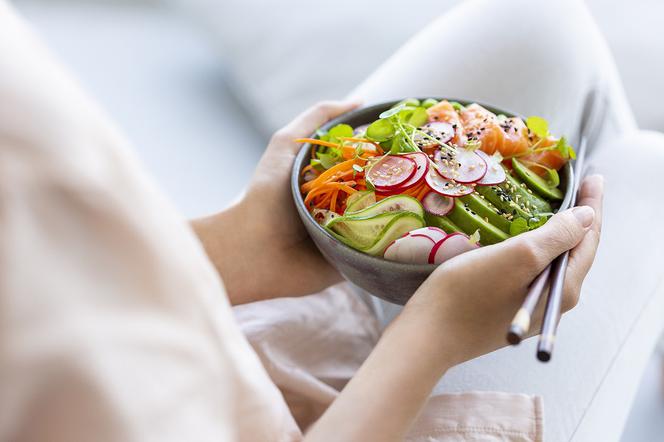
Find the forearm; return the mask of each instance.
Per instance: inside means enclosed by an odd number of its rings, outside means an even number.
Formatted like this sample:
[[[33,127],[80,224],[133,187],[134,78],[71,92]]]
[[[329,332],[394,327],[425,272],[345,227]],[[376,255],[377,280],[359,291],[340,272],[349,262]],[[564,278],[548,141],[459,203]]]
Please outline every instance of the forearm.
[[[191,225],[205,249],[207,254],[223,281],[231,304],[242,304],[258,300],[256,294],[261,292],[260,282],[261,278],[255,274],[262,271],[249,259],[252,255],[252,242],[246,235],[247,224],[244,205],[239,203],[211,216],[192,220]]]
[[[440,337],[432,339],[428,336],[440,328],[421,322],[421,315],[412,314],[407,307],[385,333],[372,353],[338,398],[307,434],[306,441],[318,441],[333,440],[356,441],[376,440],[385,441],[401,441],[415,420],[438,380],[453,363],[454,359],[441,345]]]

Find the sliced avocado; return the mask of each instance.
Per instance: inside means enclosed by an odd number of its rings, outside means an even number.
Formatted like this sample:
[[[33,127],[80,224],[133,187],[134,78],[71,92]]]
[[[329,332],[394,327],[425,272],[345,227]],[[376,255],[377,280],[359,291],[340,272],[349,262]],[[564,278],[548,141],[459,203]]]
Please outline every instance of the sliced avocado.
[[[547,213],[552,212],[552,207],[549,202],[537,195],[523,182],[518,178],[508,173],[506,176],[506,181],[499,186],[511,195],[512,199],[523,208],[534,215],[538,213]]]
[[[456,232],[462,232],[462,230],[456,225],[446,216],[439,216],[428,213],[425,213],[425,220],[427,225],[429,226],[441,228],[445,232],[449,234]]]
[[[368,190],[366,191],[356,192],[349,196],[347,200],[347,206],[344,214],[348,214],[362,210],[371,205],[376,203],[375,192]]]
[[[477,193],[475,192],[460,198],[469,208],[483,218],[488,222],[507,233],[510,231],[510,222],[506,217],[503,212],[486,199]]]
[[[447,216],[469,236],[479,229],[480,233],[480,244],[487,245],[498,243],[509,238],[509,235],[486,221],[472,210],[463,202],[456,198],[454,208]]]
[[[529,218],[533,216],[532,212],[521,205],[513,201],[511,193],[496,185],[494,186],[476,186],[475,190],[487,200],[504,213],[511,215],[513,217],[518,217]]]
[[[543,197],[553,200],[563,200],[563,194],[561,190],[555,186],[551,185],[538,175],[532,171],[522,163],[515,158],[512,158],[512,162],[513,168],[516,173],[526,184],[529,188]]]
[[[423,218],[424,214],[424,210],[418,199],[403,195],[395,195],[368,206],[361,210],[353,212],[350,216],[360,218],[370,217],[382,213],[397,211],[408,211],[416,214]]]
[[[324,227],[338,239],[356,249],[372,255],[380,254],[389,243],[411,230],[417,229],[426,226],[423,218],[415,213],[404,211],[381,213],[372,217],[359,218],[355,217],[341,217],[333,219]]]

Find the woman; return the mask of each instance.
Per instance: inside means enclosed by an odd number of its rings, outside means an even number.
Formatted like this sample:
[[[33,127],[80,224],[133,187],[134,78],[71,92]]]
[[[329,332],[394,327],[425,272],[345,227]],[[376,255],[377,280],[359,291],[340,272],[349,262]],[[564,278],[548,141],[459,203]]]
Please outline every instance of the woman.
[[[356,103],[325,103],[307,111],[273,137],[245,196],[235,206],[188,226],[145,175],[115,129],[4,3],[0,0],[0,233],[0,303],[0,440],[296,440],[303,437],[279,391],[235,323],[229,305],[313,293],[340,281],[339,275],[317,254],[296,216],[286,182],[297,146],[292,139],[308,134],[329,119],[355,107]],[[464,254],[439,267],[387,329],[358,372],[308,432],[304,440],[390,440],[435,438],[539,440],[542,436],[540,401],[520,401],[517,396],[485,396],[493,414],[482,413],[470,396],[437,404],[437,413],[416,418],[439,379],[454,366],[504,346],[504,331],[533,277],[561,252],[572,249],[565,290],[565,310],[576,304],[583,281],[596,253],[602,217],[603,180],[596,175],[584,181],[578,207],[554,216],[544,227],[497,245]],[[500,13],[488,2],[471,2],[436,24],[405,47],[355,93],[371,101],[388,94],[441,95],[436,77],[426,78],[426,70],[404,69],[404,64],[433,63],[418,42],[455,29],[453,24]],[[658,261],[660,207],[642,202],[653,188],[643,188],[642,200],[625,198],[626,189],[615,186],[608,195],[647,216],[639,222],[642,229],[650,229],[649,245],[633,241],[623,249],[635,258],[646,249],[651,260],[635,271],[645,284],[655,281],[646,271]],[[662,155],[650,146],[661,139],[632,134],[628,140],[635,154],[625,158],[623,167],[647,161],[661,164]],[[610,164],[614,153],[625,149],[626,139],[604,130],[614,141],[596,151],[598,170],[616,181],[622,172]],[[529,113],[561,115],[554,96],[522,106]],[[625,348],[638,349],[638,358],[647,353],[647,346],[630,345],[616,349],[612,340],[601,344],[600,365],[607,353],[619,357]],[[610,79],[605,87],[612,111],[622,108],[620,91]],[[520,110],[521,91],[491,101]],[[614,111],[605,123],[626,134],[634,127],[631,119],[614,122]],[[566,122],[574,122],[580,99],[565,100]],[[628,309],[621,323],[633,322],[637,328],[646,319]],[[655,166],[638,172],[645,183],[653,183],[657,172]],[[566,93],[574,94],[589,87],[575,77]],[[632,294],[640,313],[647,304],[645,296]],[[554,416],[554,425],[567,432],[569,425]],[[518,5],[527,15],[536,13],[526,2]],[[602,269],[602,278],[614,282],[610,269]],[[615,342],[629,334],[618,327]],[[488,427],[490,420],[499,420],[503,428]],[[578,345],[576,356],[593,347]],[[590,49],[602,48],[600,42],[587,42]],[[558,389],[571,389],[568,383],[558,382]],[[515,378],[528,379],[515,367]],[[575,416],[575,425],[590,417]],[[575,328],[578,337],[588,324]],[[479,90],[467,94],[485,98]]]

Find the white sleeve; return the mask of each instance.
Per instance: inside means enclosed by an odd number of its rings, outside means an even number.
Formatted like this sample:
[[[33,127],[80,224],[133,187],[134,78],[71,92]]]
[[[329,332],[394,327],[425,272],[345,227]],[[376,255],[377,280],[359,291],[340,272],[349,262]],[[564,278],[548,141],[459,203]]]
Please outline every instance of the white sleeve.
[[[283,401],[235,324],[221,282],[187,223],[149,180],[119,134],[4,1],[0,0],[0,440],[97,441],[115,440],[174,441],[288,440],[300,436]]]

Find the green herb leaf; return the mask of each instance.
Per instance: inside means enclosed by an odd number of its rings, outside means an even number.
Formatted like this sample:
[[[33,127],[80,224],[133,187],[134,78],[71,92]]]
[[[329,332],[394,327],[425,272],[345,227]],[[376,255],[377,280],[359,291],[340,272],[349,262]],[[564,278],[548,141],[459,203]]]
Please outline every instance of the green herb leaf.
[[[548,220],[549,219],[545,216],[541,216],[537,217],[529,218],[528,223],[528,228],[529,230],[533,230],[540,227],[545,224]]]
[[[544,118],[536,116],[531,116],[526,119],[526,124],[529,130],[536,135],[541,138],[546,138],[549,134],[548,122]]]
[[[328,169],[332,167],[339,162],[340,156],[338,153],[333,150],[329,153],[323,153],[317,152],[317,156],[320,161],[320,164],[324,167],[322,168]]]
[[[322,162],[318,159],[311,159],[310,161],[310,165],[315,169],[319,171],[323,171],[325,170],[321,163]]]
[[[345,137],[352,137],[354,133],[353,129],[350,125],[346,124],[338,124],[330,129],[327,134],[329,137],[329,141],[334,143],[338,143],[342,141],[340,138]]]
[[[439,103],[438,102],[437,100],[432,98],[428,98],[421,103],[421,106],[427,109]]]
[[[569,157],[574,160],[576,159],[576,152],[572,146],[568,144],[567,146],[569,154]]]
[[[454,101],[450,101],[450,103],[457,112],[461,112],[465,110],[465,108],[461,103]]]
[[[510,235],[513,236],[529,231],[529,226],[528,222],[525,218],[521,217],[517,217],[511,222],[509,230]]]
[[[392,140],[392,142],[390,148],[390,153],[393,154],[397,154],[401,152],[402,148],[403,135],[402,133],[398,133]]]
[[[390,121],[385,119],[381,119],[374,122],[368,127],[366,132],[366,136],[370,139],[377,142],[381,142],[386,141],[394,136],[395,132],[394,124]]]
[[[395,115],[402,111],[406,106],[404,103],[402,103],[381,113],[379,116],[379,119],[386,119]]]
[[[565,137],[561,137],[557,144],[555,145],[554,149],[560,152],[564,159],[576,159],[576,153],[571,145],[567,141]]]
[[[428,122],[428,114],[424,107],[416,107],[412,112],[410,116],[406,122],[411,125],[417,127],[422,126]]]
[[[546,181],[549,186],[553,187],[557,187],[560,183],[560,178],[558,173],[556,169],[551,168],[547,168],[546,170],[547,172],[547,176]]]
[[[419,100],[416,98],[407,98],[398,103],[397,105],[402,105],[402,104],[406,106],[416,107],[420,106],[420,100]]]

